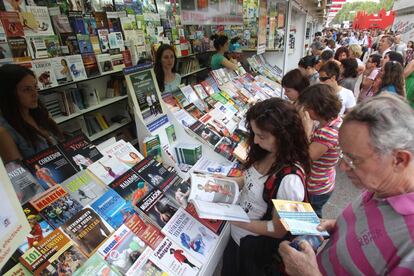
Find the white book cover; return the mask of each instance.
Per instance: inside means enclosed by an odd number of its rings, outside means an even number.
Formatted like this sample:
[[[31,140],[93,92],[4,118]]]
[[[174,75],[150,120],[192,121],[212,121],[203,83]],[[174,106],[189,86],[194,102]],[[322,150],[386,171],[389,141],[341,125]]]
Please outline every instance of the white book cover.
[[[129,168],[119,161],[114,157],[105,156],[100,159],[88,167],[88,170],[103,183],[107,186],[109,184],[126,172]]]
[[[120,140],[115,143],[101,150],[101,153],[105,156],[111,156],[115,158],[120,162],[124,164],[125,166],[132,167],[144,159],[143,155],[137,150],[131,145],[133,144],[128,143],[123,140]]]
[[[191,174],[191,180],[192,186],[190,195],[188,200],[198,200],[210,202],[221,203],[235,204],[237,202],[239,195],[239,188],[238,184],[234,181],[226,179],[216,178],[207,175],[195,174]]]
[[[154,251],[149,259],[162,269],[168,272],[169,274],[177,276],[192,276],[197,275],[200,270],[202,265],[198,261],[176,244],[168,238],[166,237],[159,245]]]
[[[194,124],[194,123],[198,121],[187,112],[183,109],[181,109],[175,112],[174,113],[175,118],[177,119],[180,124],[187,128]]]
[[[69,70],[72,78],[75,81],[84,80],[82,79],[87,79],[87,77],[83,63],[81,55],[73,55],[65,57],[68,63]]]
[[[131,267],[129,271],[126,274],[126,276],[150,276],[148,275],[155,276],[167,276],[168,274],[156,265],[151,261],[150,262],[149,257],[153,254],[153,250],[149,247],[148,246]]]
[[[205,174],[216,174],[220,175],[227,176],[230,171],[233,167],[234,166],[230,163],[223,163],[211,160],[205,157],[202,157],[194,166],[193,168],[194,172],[197,172]]]
[[[32,69],[36,75],[37,83],[39,89],[44,89],[54,87],[58,85],[57,79],[55,73],[53,69],[52,63],[50,59],[45,59],[43,60],[33,60],[32,63]]]
[[[52,24],[50,19],[49,12],[47,7],[37,6],[26,6],[27,12],[28,12],[33,14],[37,24],[37,28],[32,30],[29,29],[25,30],[25,34],[28,35],[32,34],[33,35],[54,35]]]
[[[97,30],[98,34],[99,40],[102,53],[104,53],[108,52],[110,48],[109,45],[109,37],[108,39],[109,34],[109,30],[107,29],[99,29]]]
[[[27,43],[32,59],[37,59],[48,58],[48,54],[46,45],[44,37],[40,36],[26,36],[26,39]]]
[[[122,33],[120,32],[112,32],[108,34],[109,45],[111,49],[120,49],[121,51],[125,50],[124,42]]]
[[[53,71],[55,72],[55,74],[58,84],[62,84],[73,81],[72,74],[71,76],[68,60],[68,56],[64,56],[66,57],[59,57],[53,58],[51,59]]]
[[[100,71],[101,74],[113,71],[113,67],[112,65],[111,58],[110,54],[97,54],[96,57],[98,63],[98,67]]]
[[[202,263],[207,263],[217,244],[218,240],[218,236],[213,232],[202,224],[188,213],[182,208],[180,208],[162,229],[162,232],[174,242],[183,248],[184,250]]]

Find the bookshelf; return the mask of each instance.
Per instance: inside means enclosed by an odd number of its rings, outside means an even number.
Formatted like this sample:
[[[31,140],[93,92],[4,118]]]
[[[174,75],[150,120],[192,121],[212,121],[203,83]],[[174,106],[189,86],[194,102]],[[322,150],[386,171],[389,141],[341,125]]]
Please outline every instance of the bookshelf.
[[[91,141],[94,141],[111,133],[125,126],[126,126],[132,122],[132,120],[129,120],[129,121],[122,123],[113,123],[110,127],[99,132],[88,137]]]
[[[183,75],[181,75],[181,78],[185,78],[198,73],[200,72],[208,69],[207,67],[203,67],[203,68],[198,69]]]

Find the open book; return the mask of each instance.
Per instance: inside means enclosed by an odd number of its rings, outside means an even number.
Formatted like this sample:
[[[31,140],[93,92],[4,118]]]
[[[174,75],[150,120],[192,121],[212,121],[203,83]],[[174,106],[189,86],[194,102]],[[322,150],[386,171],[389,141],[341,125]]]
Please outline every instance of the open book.
[[[245,211],[240,206],[236,204],[239,196],[239,189],[238,184],[234,181],[225,179],[215,178],[210,176],[195,174],[191,174],[191,191],[189,199],[193,204],[200,218],[211,219],[215,219],[235,221],[251,222]]]
[[[274,199],[273,202],[274,205],[281,222],[287,231],[288,231],[293,235],[316,235],[329,236],[328,232],[324,231],[322,233],[315,228],[320,224],[320,220],[314,211],[310,203],[301,202],[284,200],[280,200]]]

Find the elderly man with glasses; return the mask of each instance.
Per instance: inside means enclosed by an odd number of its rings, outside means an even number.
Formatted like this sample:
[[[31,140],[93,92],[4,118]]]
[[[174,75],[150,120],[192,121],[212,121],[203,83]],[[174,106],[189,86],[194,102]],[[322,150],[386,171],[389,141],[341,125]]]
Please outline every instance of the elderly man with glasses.
[[[280,245],[279,250],[289,275],[414,275],[414,112],[409,105],[400,98],[386,93],[371,98],[357,106],[346,116],[339,131],[339,141],[342,160],[339,167],[345,172],[354,185],[364,189],[359,198],[345,208],[340,216],[335,220],[322,221],[318,229],[330,231],[331,235],[329,240],[316,256],[308,242],[301,242],[301,252],[289,246],[289,242],[284,242]]]

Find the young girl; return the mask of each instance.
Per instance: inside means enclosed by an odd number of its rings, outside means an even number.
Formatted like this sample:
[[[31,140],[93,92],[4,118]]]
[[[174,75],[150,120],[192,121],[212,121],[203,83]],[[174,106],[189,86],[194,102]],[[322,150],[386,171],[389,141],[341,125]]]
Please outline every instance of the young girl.
[[[307,200],[305,182],[305,175],[310,169],[310,161],[308,151],[308,145],[300,117],[294,105],[279,98],[273,98],[258,103],[251,107],[246,115],[247,128],[250,133],[248,141],[249,149],[245,170],[244,178],[240,179],[241,190],[239,203],[251,219],[251,223],[231,222],[231,237],[224,254],[222,275],[265,275],[267,270],[274,270],[271,266],[275,264],[271,257],[277,253],[278,242],[285,237],[286,232],[273,213],[272,199],[281,199],[297,201]]]
[[[211,61],[211,69],[214,70],[222,68],[227,68],[231,70],[236,70],[238,67],[235,60],[231,59],[232,60],[228,60],[224,55],[229,49],[229,41],[227,36],[223,35],[214,35],[210,38],[215,41],[214,42],[214,48],[215,48],[217,52],[212,56]]]

